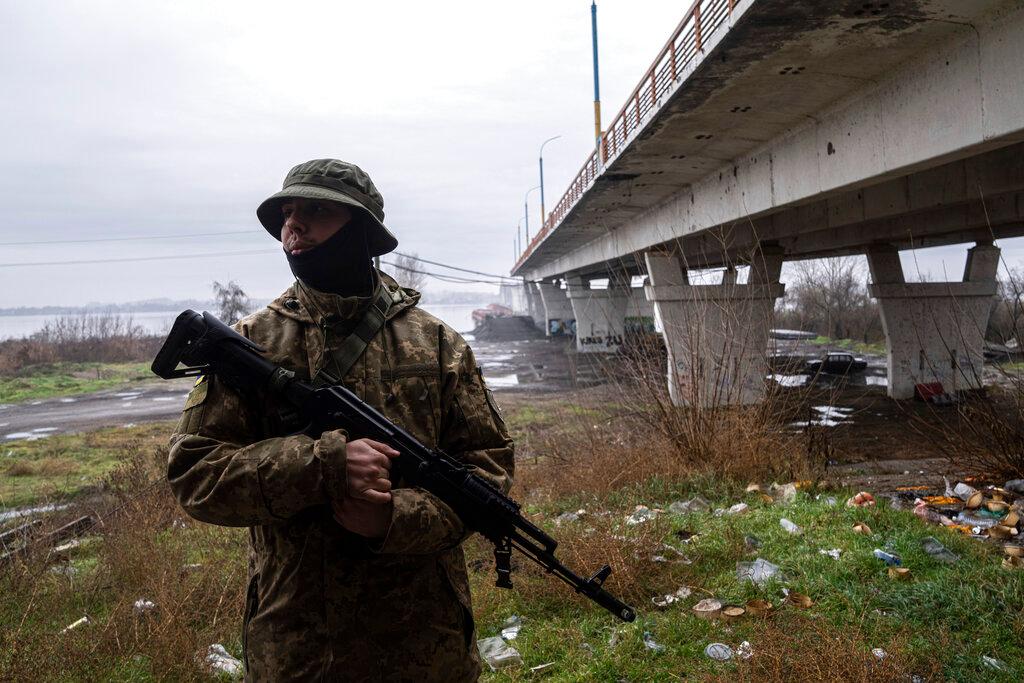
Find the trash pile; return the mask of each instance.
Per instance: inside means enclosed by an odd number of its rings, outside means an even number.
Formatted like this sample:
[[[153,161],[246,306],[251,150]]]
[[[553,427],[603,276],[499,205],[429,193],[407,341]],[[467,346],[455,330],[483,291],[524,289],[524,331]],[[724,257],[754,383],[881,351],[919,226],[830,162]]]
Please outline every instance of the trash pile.
[[[1003,487],[987,486],[979,489],[966,482],[960,482],[953,486],[947,478],[944,493],[940,495],[918,495],[927,492],[927,487],[905,487],[896,491],[899,497],[913,499],[913,513],[926,523],[944,526],[976,539],[990,541],[1002,544],[1006,555],[1002,564],[1006,569],[1019,569],[1024,567],[1024,539],[1020,539],[1020,526],[1024,513],[1024,480],[1009,480]],[[923,542],[932,544],[924,549],[931,555],[944,562],[954,562],[950,558],[951,554],[933,554],[928,548],[942,545],[930,537]]]

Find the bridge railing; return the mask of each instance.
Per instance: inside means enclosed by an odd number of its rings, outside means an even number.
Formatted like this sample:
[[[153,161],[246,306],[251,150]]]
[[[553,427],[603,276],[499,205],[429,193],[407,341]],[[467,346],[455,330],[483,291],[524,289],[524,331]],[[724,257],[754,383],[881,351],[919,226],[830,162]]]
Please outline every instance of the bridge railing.
[[[603,133],[598,147],[588,158],[569,186],[566,192],[545,219],[541,229],[530,242],[515,264],[513,271],[518,268],[561,221],[600,174],[605,162],[623,149],[632,134],[640,128],[641,124],[656,107],[660,97],[667,93],[683,72],[703,50],[703,40],[728,19],[732,12],[736,0],[695,0],[695,1],[617,115]]]

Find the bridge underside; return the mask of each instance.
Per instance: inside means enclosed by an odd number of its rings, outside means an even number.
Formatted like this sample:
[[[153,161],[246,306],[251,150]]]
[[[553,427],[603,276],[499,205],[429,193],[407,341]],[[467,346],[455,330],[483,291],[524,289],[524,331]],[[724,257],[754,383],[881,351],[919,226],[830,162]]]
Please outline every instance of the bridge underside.
[[[999,253],[992,240],[1024,234],[1024,6],[1019,0],[898,0],[887,3],[737,0],[730,19],[703,40],[703,50],[608,158],[600,174],[579,195],[560,222],[531,247],[513,272],[535,281],[570,280],[575,315],[574,328],[618,329],[607,311],[587,300],[623,298],[627,292],[586,295],[586,280],[608,277],[621,284],[627,274],[648,276],[647,295],[663,328],[670,359],[667,376],[672,399],[682,403],[758,400],[767,365],[760,351],[775,301],[783,292],[777,276],[782,261],[860,253],[869,255],[875,296],[881,305],[889,355],[889,394],[909,398],[917,384],[938,380],[949,390],[979,386],[982,339],[994,289]],[[906,284],[897,250],[975,242],[962,282]],[[721,285],[691,283],[689,270],[727,266]],[[758,277],[745,286],[736,284],[734,265],[750,264]]]

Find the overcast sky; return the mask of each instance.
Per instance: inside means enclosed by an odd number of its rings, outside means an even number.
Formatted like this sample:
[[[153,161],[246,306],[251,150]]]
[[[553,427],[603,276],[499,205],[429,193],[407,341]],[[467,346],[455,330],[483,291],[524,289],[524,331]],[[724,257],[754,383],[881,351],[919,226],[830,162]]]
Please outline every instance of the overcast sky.
[[[120,302],[159,297],[208,298],[212,280],[236,280],[252,297],[272,298],[292,280],[281,252],[255,219],[255,206],[276,190],[290,166],[311,158],[336,157],[353,161],[369,172],[385,198],[386,222],[400,239],[400,249],[430,259],[494,273],[508,273],[513,257],[513,241],[526,190],[537,184],[537,150],[543,139],[561,134],[545,151],[546,200],[551,208],[592,149],[593,128],[589,1],[453,2],[201,2],[150,3],[44,1],[0,3],[0,86],[6,97],[0,112],[0,195],[7,212],[0,224],[0,307]],[[602,96],[607,124],[683,15],[685,2],[616,0],[601,0],[599,11]],[[924,268],[941,273],[941,255],[957,280],[962,272],[963,247],[923,256]],[[117,263],[13,267],[9,264],[100,259],[149,259]],[[224,233],[205,237],[66,243],[60,241]],[[539,223],[538,194],[532,193],[530,208],[531,233]],[[200,254],[253,251],[264,253],[204,258]],[[432,281],[429,288],[454,289],[450,284]]]

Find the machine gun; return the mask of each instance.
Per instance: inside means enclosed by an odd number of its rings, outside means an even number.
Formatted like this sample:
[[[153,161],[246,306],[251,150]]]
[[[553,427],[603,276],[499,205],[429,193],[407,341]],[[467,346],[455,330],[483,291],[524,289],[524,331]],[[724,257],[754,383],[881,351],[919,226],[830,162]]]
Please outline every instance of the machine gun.
[[[493,543],[498,587],[511,588],[511,550],[516,549],[585,596],[628,623],[636,619],[635,611],[602,588],[612,569],[606,564],[588,580],[570,570],[555,557],[557,541],[521,515],[520,506],[461,462],[439,450],[428,448],[342,385],[319,387],[295,378],[295,374],[264,359],[260,346],[234,331],[210,313],[187,310],[179,315],[152,365],[153,372],[164,379],[212,374],[239,392],[266,391],[285,400],[307,423],[302,431],[314,438],[331,429],[346,429],[350,439],[368,438],[387,443],[401,454],[394,460],[406,482],[427,490],[450,506],[468,528],[478,532]]]

